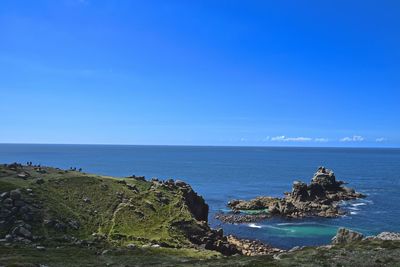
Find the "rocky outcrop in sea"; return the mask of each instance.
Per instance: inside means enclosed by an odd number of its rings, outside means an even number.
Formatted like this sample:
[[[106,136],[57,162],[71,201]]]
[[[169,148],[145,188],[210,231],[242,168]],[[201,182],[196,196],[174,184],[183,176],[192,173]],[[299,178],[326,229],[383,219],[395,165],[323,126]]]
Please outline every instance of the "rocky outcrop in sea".
[[[235,223],[252,222],[274,216],[279,216],[291,218],[313,217],[313,216],[330,218],[339,216],[345,213],[339,206],[339,201],[346,201],[365,197],[364,195],[355,191],[354,189],[344,186],[345,182],[336,180],[334,172],[324,167],[319,167],[311,180],[309,184],[299,181],[294,181],[291,192],[285,194],[284,198],[278,198],[266,196],[261,196],[248,201],[244,200],[233,200],[228,203],[228,207],[232,208],[232,213],[226,214],[217,214],[216,217],[222,221],[230,223]],[[248,214],[248,211],[252,211],[252,214]]]

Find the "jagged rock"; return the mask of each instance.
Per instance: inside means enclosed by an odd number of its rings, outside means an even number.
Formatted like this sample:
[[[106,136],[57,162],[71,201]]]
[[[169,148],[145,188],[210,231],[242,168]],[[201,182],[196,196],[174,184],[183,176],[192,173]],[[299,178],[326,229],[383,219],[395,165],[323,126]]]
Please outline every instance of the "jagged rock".
[[[22,165],[17,163],[13,163],[5,166],[10,170],[17,171],[18,169],[22,169]]]
[[[181,192],[182,191],[185,204],[187,205],[191,213],[192,213],[196,220],[208,222],[208,215],[209,207],[206,203],[203,197],[198,195],[189,185],[185,184],[186,186],[181,188]]]
[[[293,184],[292,191],[291,195],[295,202],[296,201],[307,201],[309,198],[307,184],[299,181],[295,181]]]
[[[215,215],[215,218],[223,222],[228,223],[234,224],[241,223],[247,223],[261,221],[266,219],[270,216],[266,214],[251,215],[245,214],[227,214],[219,213]]]
[[[136,245],[132,243],[131,243],[126,246],[128,249],[132,249],[136,248]]]
[[[30,174],[27,172],[20,172],[22,173],[18,173],[17,176],[19,178],[26,179],[30,177]]]
[[[131,184],[127,184],[127,188],[133,191],[139,192],[137,191],[139,191],[137,187],[136,186]]]
[[[325,217],[336,217],[342,215],[343,213],[338,206],[339,201],[361,198],[365,196],[350,188],[344,187],[342,181],[337,181],[333,171],[320,167],[313,177],[309,185],[299,181],[294,182],[291,193],[286,193],[283,198],[259,197],[248,201],[240,200],[235,200],[228,202],[228,206],[232,209],[235,214],[230,217],[224,216],[218,216],[225,222],[232,222],[242,221],[242,217],[236,220],[231,217],[238,216],[243,211],[251,211],[255,213],[254,211],[268,211],[270,216],[277,215],[292,218],[316,216]],[[252,216],[246,216],[246,221]],[[255,220],[259,219],[254,215]]]
[[[10,191],[10,198],[13,200],[17,200],[21,199],[21,193],[19,189],[14,190]]]
[[[25,202],[21,200],[15,200],[14,202],[14,206],[17,207],[21,207],[25,205]]]
[[[400,233],[388,232],[383,232],[379,234],[375,237],[375,239],[386,240],[391,240],[393,241],[400,240]]]
[[[2,200],[9,197],[9,192],[4,192],[0,194],[0,199]]]
[[[363,238],[364,237],[363,234],[344,228],[340,228],[337,232],[336,236],[332,239],[332,243],[335,244],[345,244],[353,242],[361,241]]]
[[[11,198],[8,198],[4,199],[2,203],[4,208],[9,208],[13,207],[13,200]]]
[[[12,231],[12,235],[23,237],[30,240],[32,239],[32,233],[26,228],[22,226],[19,226],[15,228]]]
[[[11,234],[7,234],[5,237],[5,240],[8,242],[12,242],[13,240],[13,238]]]
[[[91,203],[91,199],[87,197],[84,197],[83,200],[85,203]]]
[[[321,199],[327,198],[326,197],[325,191],[324,189],[320,184],[316,183],[311,183],[308,187],[308,192],[310,200],[314,200],[318,198]]]
[[[275,248],[272,247],[261,242],[257,240],[254,240],[240,239],[234,236],[230,235],[227,238],[227,240],[230,244],[235,246],[240,253],[247,256],[269,255],[283,252],[282,250]]]
[[[254,199],[249,201],[235,200],[228,202],[228,206],[234,210],[253,210],[264,209],[268,208],[273,205],[278,205],[280,199],[271,197],[258,197]]]
[[[184,187],[188,185],[188,184],[183,181],[179,180],[176,180],[175,183],[176,186],[180,187]]]
[[[71,219],[68,221],[68,224],[72,229],[77,230],[80,228],[80,224],[77,220]]]
[[[332,170],[328,170],[324,167],[319,167],[317,171],[312,179],[312,183],[315,183],[320,185],[326,190],[332,190],[337,189],[341,184],[342,186],[342,182],[337,182],[333,171]]]

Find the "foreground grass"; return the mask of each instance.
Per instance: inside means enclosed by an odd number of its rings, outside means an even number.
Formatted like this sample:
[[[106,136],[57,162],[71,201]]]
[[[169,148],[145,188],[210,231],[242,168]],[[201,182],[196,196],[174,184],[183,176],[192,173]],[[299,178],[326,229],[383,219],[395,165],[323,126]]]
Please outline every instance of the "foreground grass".
[[[316,267],[322,266],[333,267],[344,266],[354,267],[363,266],[367,267],[390,266],[400,266],[400,241],[364,241],[344,246],[309,248],[294,252],[280,255],[278,260],[270,256],[262,256],[252,257],[238,256],[224,257],[217,253],[210,251],[200,251],[192,249],[146,248],[127,249],[123,248],[112,248],[108,250],[84,247],[69,246],[48,248],[44,251],[40,251],[34,247],[20,246],[8,247],[0,245],[0,265],[11,266],[37,266],[41,264],[49,266],[288,266],[309,266]]]

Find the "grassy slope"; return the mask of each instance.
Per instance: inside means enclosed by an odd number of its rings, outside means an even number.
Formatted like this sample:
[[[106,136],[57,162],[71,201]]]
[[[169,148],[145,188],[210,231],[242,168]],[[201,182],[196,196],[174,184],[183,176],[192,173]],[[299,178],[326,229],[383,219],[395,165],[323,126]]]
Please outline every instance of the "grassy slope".
[[[192,216],[186,205],[181,201],[182,195],[180,191],[163,188],[151,189],[152,183],[128,178],[115,178],[85,174],[71,171],[66,172],[61,170],[46,168],[46,174],[39,173],[30,168],[25,168],[31,175],[30,179],[24,180],[16,176],[16,172],[0,167],[0,193],[15,188],[29,188],[33,190],[34,196],[25,195],[24,197],[42,206],[41,215],[43,219],[56,219],[63,222],[74,220],[79,221],[81,226],[78,230],[69,230],[65,233],[53,230],[41,224],[33,224],[34,234],[49,237],[62,236],[66,234],[82,239],[91,238],[93,233],[106,235],[109,242],[118,244],[135,243],[139,245],[154,243],[163,243],[169,246],[185,246],[190,243],[182,232],[171,226],[176,221],[188,221],[197,225],[196,221]],[[43,178],[46,182],[40,185],[34,182],[37,177]],[[120,183],[125,180],[126,183],[135,186],[138,190],[130,190],[126,184]],[[160,197],[167,200],[163,203],[160,202]]]

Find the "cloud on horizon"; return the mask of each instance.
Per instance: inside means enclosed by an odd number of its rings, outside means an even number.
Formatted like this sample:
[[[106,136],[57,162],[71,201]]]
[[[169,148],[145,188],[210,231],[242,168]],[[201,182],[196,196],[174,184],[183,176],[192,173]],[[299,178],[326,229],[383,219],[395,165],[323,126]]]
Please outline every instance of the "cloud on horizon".
[[[287,137],[283,135],[281,136],[272,137],[270,140],[276,142],[308,142],[313,141],[313,138],[307,137]]]
[[[263,139],[259,139],[259,141],[266,142],[313,142],[317,143],[338,142],[336,141],[343,142],[362,142],[367,141],[367,139],[361,135],[357,135],[349,136],[337,139],[335,138],[315,137],[317,138],[300,136],[298,137],[290,137],[283,135],[279,135],[281,136],[273,136],[275,137],[267,136]],[[388,141],[388,139],[384,137],[380,137],[375,139],[375,142],[379,143]]]
[[[361,142],[365,140],[365,138],[359,135],[355,135],[351,137],[345,137],[340,139],[339,141],[342,142]]]
[[[314,141],[317,142],[327,142],[330,140],[327,138],[315,138]]]

